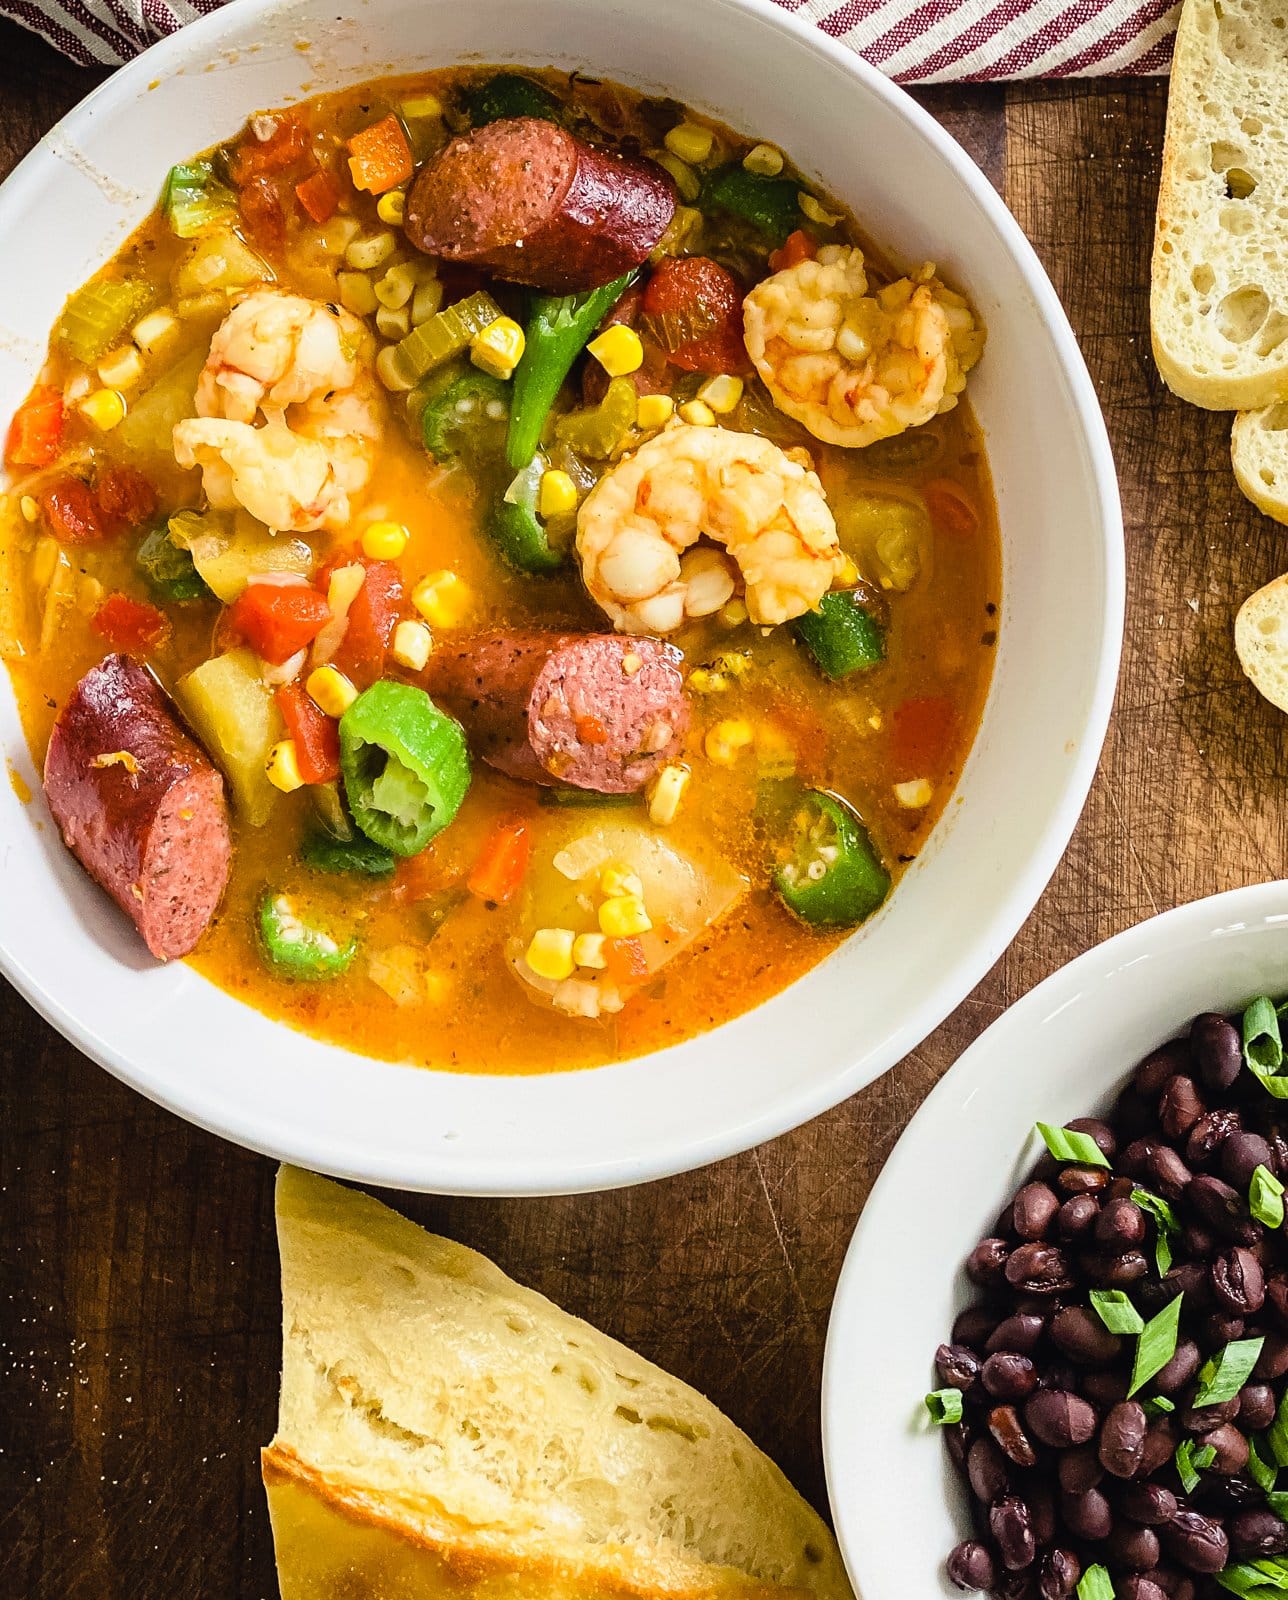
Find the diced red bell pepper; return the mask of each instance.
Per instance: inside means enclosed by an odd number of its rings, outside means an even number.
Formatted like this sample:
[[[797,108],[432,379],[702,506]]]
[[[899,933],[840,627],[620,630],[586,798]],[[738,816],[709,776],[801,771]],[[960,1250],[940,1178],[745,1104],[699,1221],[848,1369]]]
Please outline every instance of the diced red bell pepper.
[[[265,176],[257,176],[241,187],[239,193],[239,205],[246,229],[255,243],[270,254],[279,253],[284,248],[286,228],[284,210],[275,180]]]
[[[292,683],[279,688],[275,697],[289,736],[294,742],[300,775],[306,784],[319,784],[335,780],[340,775],[340,748],[337,722],[323,712],[299,683]]]
[[[106,533],[111,535],[137,527],[154,516],[157,508],[157,495],[151,483],[137,468],[109,463],[98,472],[93,487],[93,496],[98,508],[100,521]]]
[[[467,889],[480,900],[496,904],[506,904],[512,899],[526,875],[531,853],[531,842],[528,822],[521,818],[507,818],[497,823],[485,842],[467,880]]]
[[[57,479],[40,494],[39,503],[45,521],[54,537],[62,544],[83,544],[105,539],[108,531],[103,524],[97,500],[91,487],[82,479],[69,475]]]
[[[649,969],[644,948],[638,937],[606,939],[604,950],[607,976],[620,987],[640,983],[647,978]]]
[[[817,254],[817,244],[811,235],[803,230],[794,230],[779,249],[769,255],[768,264],[772,272],[778,272],[794,266],[805,260],[814,259]]]
[[[398,118],[391,113],[381,120],[357,133],[348,140],[347,146],[350,152],[349,167],[355,187],[374,195],[380,195],[408,180],[414,173],[414,162],[408,139]]]
[[[170,637],[171,623],[157,607],[134,599],[122,593],[112,593],[96,610],[93,617],[94,626],[113,648],[125,652],[146,652],[156,649]]]
[[[286,585],[268,582],[250,583],[227,612],[227,625],[267,662],[279,666],[309,644],[330,619],[331,613],[324,595],[308,585]]]
[[[735,278],[720,264],[705,256],[664,257],[643,290],[641,328],[666,349],[669,363],[684,370],[716,374],[746,371],[750,365],[742,335],[742,292]],[[682,336],[686,325],[703,330],[687,338]]]
[[[893,712],[892,751],[895,768],[900,779],[932,777],[942,770],[953,738],[956,716],[952,703],[944,697],[911,698],[901,703]]]
[[[959,537],[970,537],[979,527],[979,513],[964,488],[953,480],[939,479],[925,485],[922,492],[932,521],[936,528]]]
[[[398,620],[404,592],[401,572],[393,562],[366,559],[356,555],[333,560],[326,571],[358,561],[367,568],[365,581],[349,608],[345,635],[333,658],[333,664],[348,676],[359,689],[365,689],[381,677],[392,636]]]
[[[252,133],[247,135],[237,149],[230,168],[233,182],[240,187],[263,175],[280,173],[302,161],[309,151],[308,131],[297,117],[283,116],[278,118],[267,139],[259,139]]]
[[[65,410],[61,390],[51,386],[39,386],[14,415],[7,436],[5,457],[11,466],[40,467],[50,465],[56,458],[61,444],[65,422]]]
[[[295,185],[295,193],[302,210],[315,224],[323,224],[333,216],[338,207],[341,195],[338,186],[328,172],[319,169]]]

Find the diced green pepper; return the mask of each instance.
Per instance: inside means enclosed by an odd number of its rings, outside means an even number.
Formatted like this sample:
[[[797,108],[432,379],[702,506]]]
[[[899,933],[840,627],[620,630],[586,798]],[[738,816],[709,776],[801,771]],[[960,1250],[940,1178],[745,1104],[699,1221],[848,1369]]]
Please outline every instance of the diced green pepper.
[[[458,723],[437,708],[421,688],[384,679],[371,686],[352,703],[340,720],[341,768],[349,810],[358,828],[373,842],[399,856],[415,855],[454,819],[470,784],[470,765],[464,733]]]
[[[487,520],[487,531],[505,561],[519,571],[536,574],[553,572],[564,564],[564,554],[550,545],[546,530],[536,513],[541,479],[546,467],[545,459],[538,454],[513,480],[502,499],[493,508]]]
[[[597,406],[573,411],[559,418],[555,426],[556,439],[582,457],[594,460],[607,460],[622,444],[635,424],[638,412],[638,393],[630,377],[617,377],[612,379],[601,403]]]
[[[492,441],[486,436],[496,431],[499,444],[509,417],[512,391],[510,383],[475,368],[471,368],[454,379],[437,395],[427,402],[421,416],[422,437],[426,449],[438,462],[450,462],[460,454],[467,441],[471,445],[471,455],[501,453],[488,448]]]
[[[857,812],[842,798],[819,789],[806,790],[794,818],[791,856],[775,873],[774,884],[786,907],[811,926],[854,926],[867,918],[882,904],[890,889],[891,878]]]
[[[301,847],[301,855],[306,865],[317,871],[329,874],[353,874],[371,877],[386,877],[396,869],[396,857],[392,852],[363,835],[358,835],[349,840],[342,840],[321,831],[306,835]]]
[[[531,299],[523,354],[513,377],[513,398],[505,458],[512,469],[519,472],[533,457],[540,443],[542,428],[559,391],[574,362],[608,312],[613,308],[637,275],[634,271],[594,289],[564,296],[534,295]]]
[[[324,930],[301,919],[291,896],[271,892],[262,899],[259,911],[259,927],[262,949],[268,966],[279,975],[298,981],[322,981],[338,977],[348,969],[357,951],[356,938],[342,944]]]
[[[203,159],[172,167],[168,176],[163,197],[163,207],[173,232],[181,239],[192,239],[212,223],[236,215],[237,201],[231,190],[217,179],[212,161]]]
[[[885,656],[885,637],[881,624],[855,591],[833,591],[824,595],[815,611],[807,612],[794,621],[793,630],[826,676],[835,679],[881,664]]]
[[[562,107],[555,95],[542,84],[518,74],[500,73],[467,94],[466,106],[472,125],[478,127],[499,120],[520,117],[533,117],[556,122],[561,121]]]
[[[190,552],[175,545],[170,536],[168,525],[163,524],[148,531],[135,552],[136,565],[152,589],[160,598],[177,602],[187,602],[214,597],[211,591],[196,569]]]
[[[704,183],[698,205],[705,210],[711,207],[727,211],[749,222],[777,247],[782,245],[790,234],[801,226],[801,217],[797,184],[789,178],[773,178],[747,171],[741,164],[733,164],[713,171]]]

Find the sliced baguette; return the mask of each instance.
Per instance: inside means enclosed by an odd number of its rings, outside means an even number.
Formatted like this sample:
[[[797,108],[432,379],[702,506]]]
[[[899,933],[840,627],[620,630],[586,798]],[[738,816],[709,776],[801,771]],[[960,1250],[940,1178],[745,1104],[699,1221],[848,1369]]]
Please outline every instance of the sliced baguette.
[[[319,1600],[344,1593],[382,1600],[449,1595],[458,1600],[852,1600],[835,1541],[774,1465],[707,1400],[632,1352],[512,1281],[482,1256],[423,1231],[367,1196],[285,1167],[276,1190],[285,1328],[279,1428],[263,1459],[283,1600]]]
[[[1277,578],[1249,597],[1240,608],[1235,623],[1236,650],[1243,670],[1259,692],[1282,711],[1288,712],[1288,574]]]
[[[1232,431],[1231,447],[1232,461],[1236,479],[1243,493],[1267,515],[1282,522],[1288,522],[1288,403],[1278,403],[1255,411],[1241,412],[1236,416]]]
[[[1283,0],[1185,0],[1174,53],[1152,267],[1151,326],[1155,358],[1165,382],[1182,398],[1209,409],[1255,409],[1288,397],[1288,255],[1282,249],[1288,204],[1288,42]]]

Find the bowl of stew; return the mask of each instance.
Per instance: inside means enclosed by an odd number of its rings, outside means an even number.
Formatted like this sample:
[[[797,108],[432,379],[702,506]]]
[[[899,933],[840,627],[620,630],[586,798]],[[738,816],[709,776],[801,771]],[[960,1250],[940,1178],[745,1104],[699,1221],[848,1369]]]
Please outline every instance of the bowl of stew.
[[[46,243],[0,263],[0,412],[8,426],[0,534],[0,732],[13,780],[0,796],[6,862],[0,952],[9,979],[76,1043],[137,1088],[203,1125],[268,1153],[373,1182],[476,1192],[536,1192],[622,1184],[707,1162],[784,1130],[859,1088],[918,1043],[998,957],[1050,874],[1081,808],[1106,727],[1122,628],[1122,527],[1104,428],[1070,330],[1034,255],[980,173],[914,103],[838,46],[756,0],[660,3],[642,34],[621,5],[370,6],[353,22],[302,4],[233,7],[162,44],[104,85],[24,162],[0,192],[0,230]]]

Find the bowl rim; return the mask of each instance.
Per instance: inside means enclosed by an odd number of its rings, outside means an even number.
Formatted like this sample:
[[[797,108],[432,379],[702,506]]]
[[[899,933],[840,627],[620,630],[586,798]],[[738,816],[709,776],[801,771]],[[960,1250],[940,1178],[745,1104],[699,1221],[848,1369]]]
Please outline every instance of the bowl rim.
[[[820,1402],[825,1481],[837,1539],[854,1592],[871,1600],[886,1600],[876,1586],[868,1586],[867,1528],[844,1513],[839,1480],[854,1477],[844,1406],[849,1375],[848,1353],[855,1327],[862,1323],[869,1253],[886,1234],[879,1231],[887,1204],[919,1169],[921,1132],[937,1124],[941,1107],[962,1106],[993,1079],[998,1069],[994,1037],[1000,1029],[1006,1040],[1032,1022],[1058,1015],[1091,987],[1149,958],[1164,959],[1170,954],[1219,937],[1248,935],[1288,924],[1288,879],[1275,879],[1187,901],[1133,925],[1086,950],[1052,972],[999,1014],[951,1065],[919,1105],[886,1158],[868,1196],[843,1259],[832,1298],[825,1343]],[[981,1226],[986,1224],[992,1197],[985,1196],[980,1206]],[[1088,1087],[1088,1104],[1100,1099],[1107,1089]],[[1006,1189],[1006,1173],[999,1167],[1000,1190]],[[1118,1070],[1124,1078],[1130,1071],[1129,1059]],[[949,1262],[945,1270],[955,1274],[958,1263]]]
[[[894,1067],[970,993],[1014,939],[1060,862],[1084,806],[1102,751],[1116,688],[1125,610],[1125,549],[1117,478],[1107,431],[1086,365],[1060,301],[1035,251],[987,177],[945,129],[900,87],[839,41],[770,0],[701,0],[712,9],[729,13],[728,27],[751,18],[851,78],[918,134],[976,205],[1010,257],[1050,336],[1089,463],[1104,574],[1104,610],[1094,674],[1089,673],[1085,718],[1063,787],[1030,854],[989,923],[946,979],[927,983],[923,999],[891,1028],[882,1053]],[[119,1080],[190,1122],[263,1154],[381,1186],[481,1195],[555,1194],[604,1189],[662,1178],[737,1154],[818,1116],[881,1075],[862,1060],[814,1082],[787,1082],[772,1103],[754,1114],[728,1116],[718,1130],[686,1128],[683,1135],[630,1151],[570,1160],[535,1150],[521,1166],[508,1157],[503,1169],[481,1155],[467,1167],[454,1160],[447,1183],[432,1172],[429,1154],[415,1170],[386,1152],[358,1151],[248,1104],[230,1104],[192,1083],[164,1080],[114,1047],[26,966],[21,950],[0,943],[0,971],[45,1020]],[[63,135],[91,143],[99,104],[120,97],[123,85],[162,77],[199,55],[216,55],[229,34],[239,36],[281,12],[275,0],[237,0],[159,41],[89,93],[20,161],[0,188],[0,198],[18,201],[41,179],[47,144]],[[638,1066],[635,1060],[585,1070],[602,1076]]]

